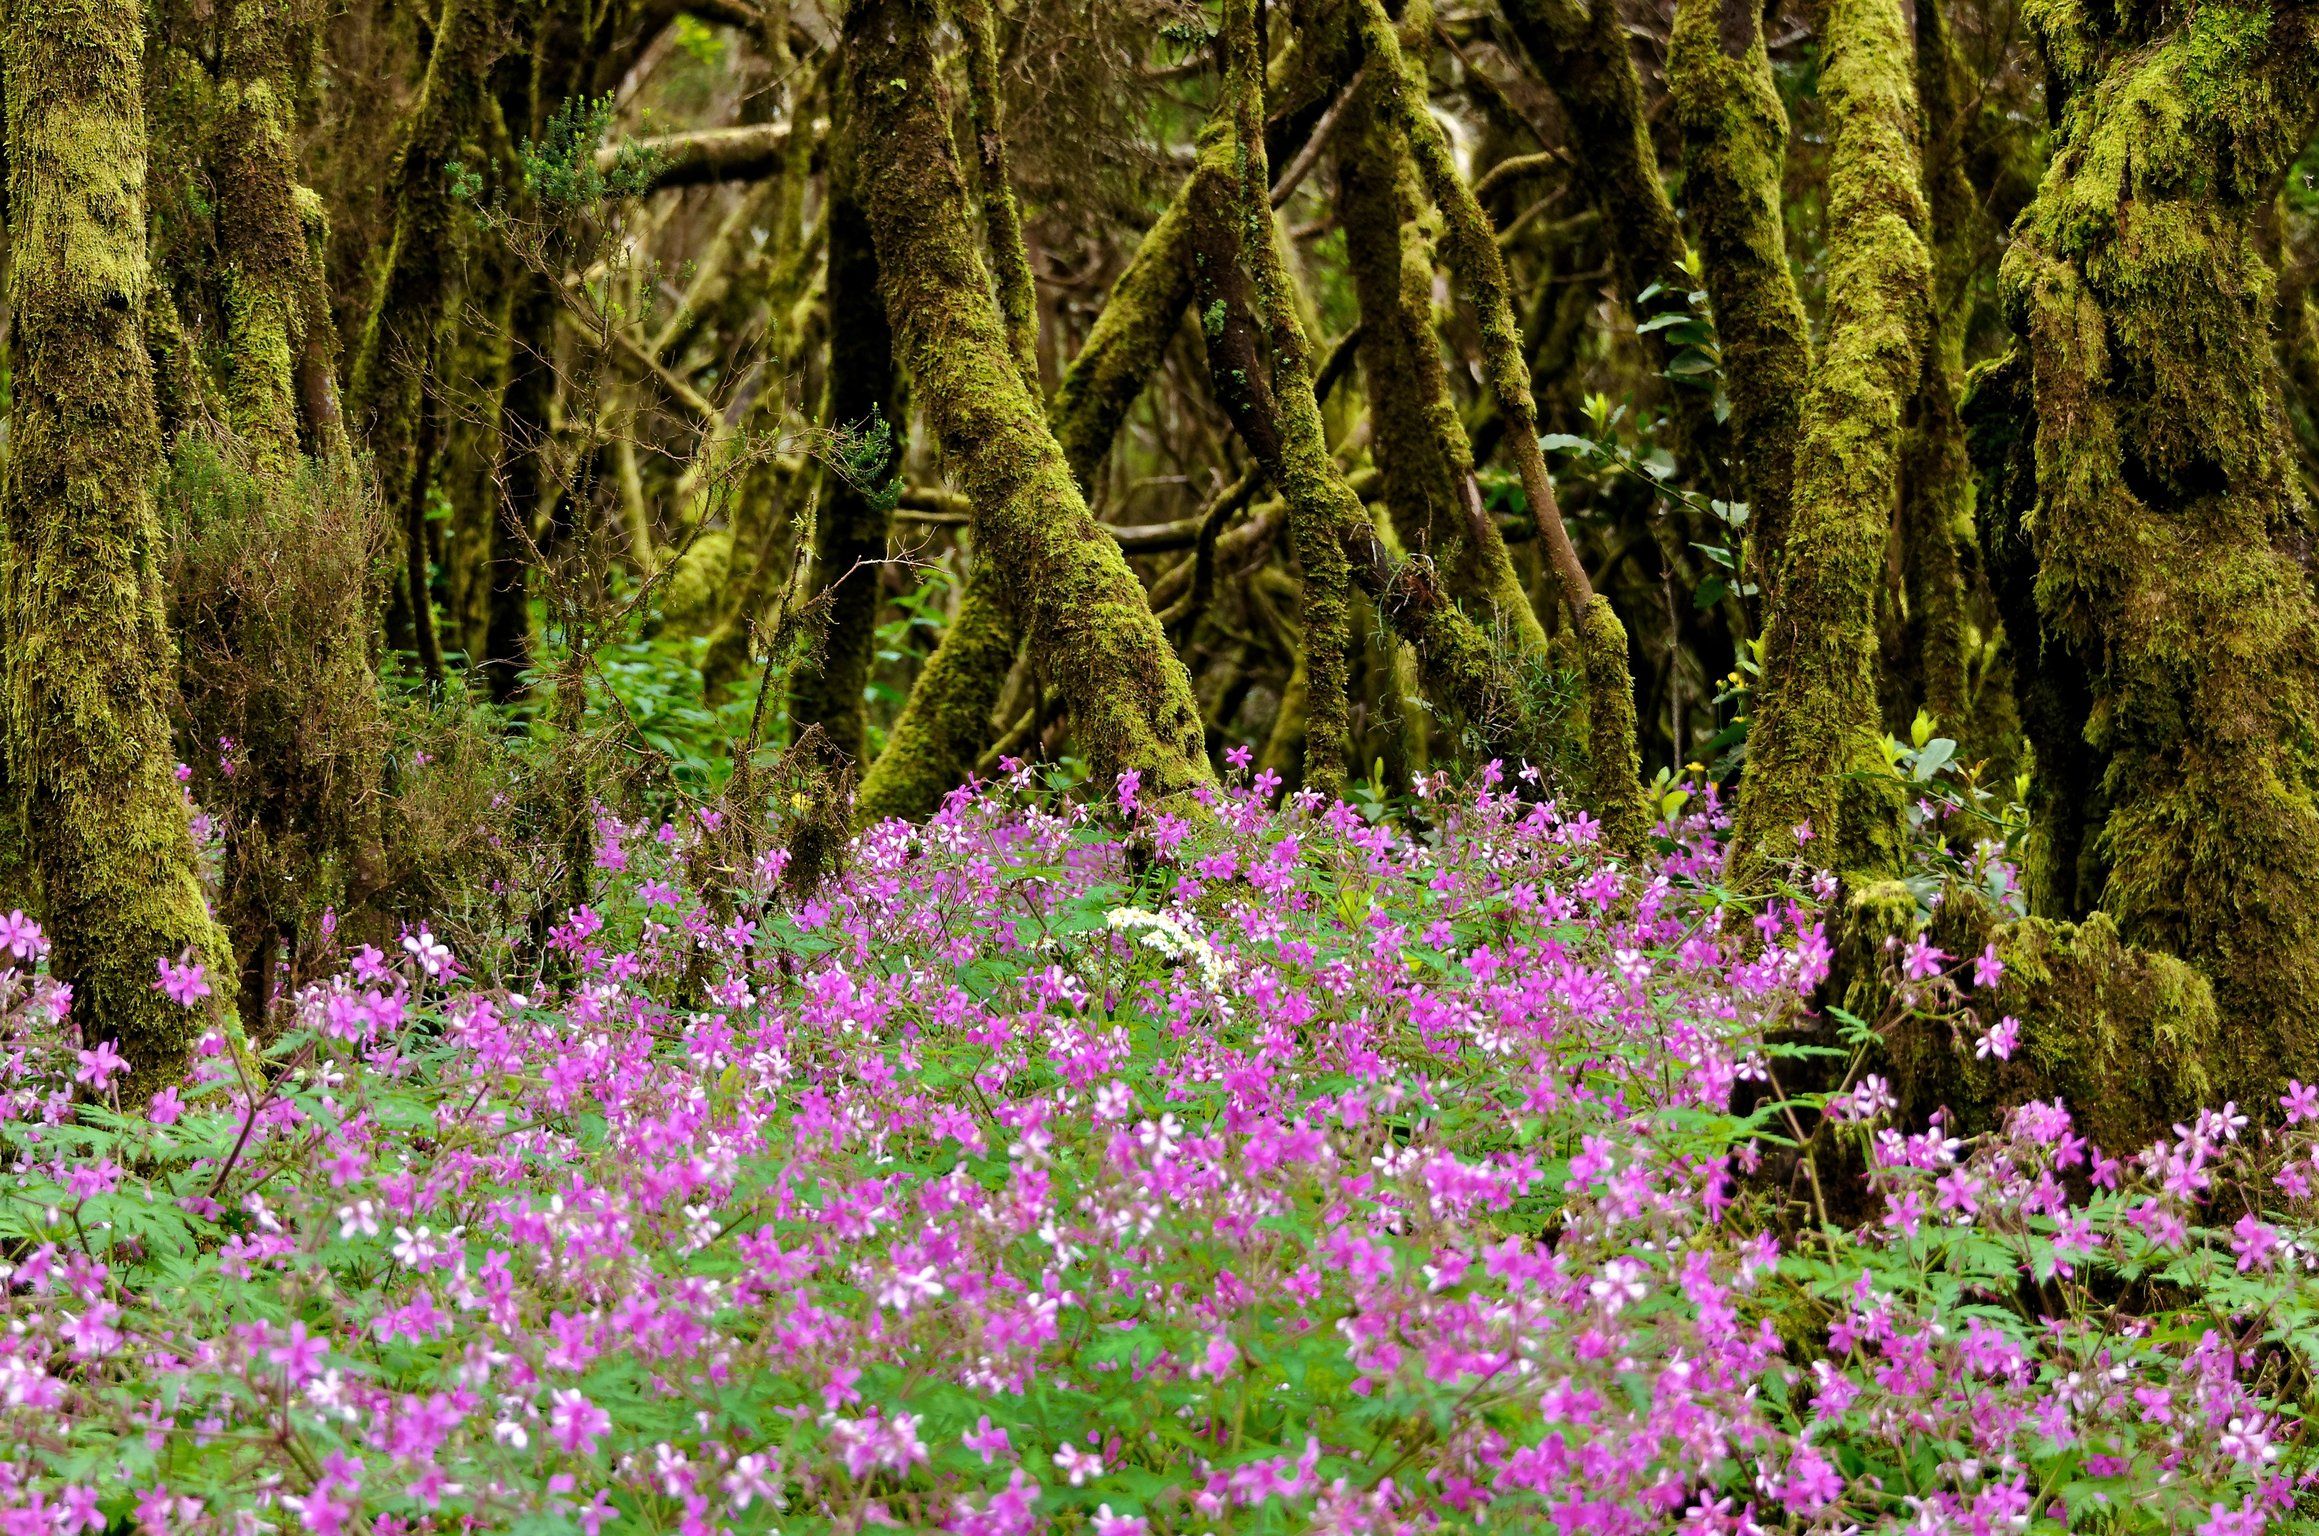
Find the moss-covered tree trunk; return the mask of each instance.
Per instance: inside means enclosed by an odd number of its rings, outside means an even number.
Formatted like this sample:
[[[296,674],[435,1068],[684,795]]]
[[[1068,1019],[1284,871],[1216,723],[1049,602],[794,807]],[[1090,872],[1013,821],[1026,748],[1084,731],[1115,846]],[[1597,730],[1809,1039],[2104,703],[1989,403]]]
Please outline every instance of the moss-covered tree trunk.
[[[833,747],[861,770],[867,768],[864,691],[873,658],[882,562],[886,556],[890,503],[876,487],[824,470],[816,518],[814,560],[820,583],[834,583],[818,655],[803,663],[792,677],[789,706],[794,731],[818,724]],[[833,137],[826,218],[825,248],[829,346],[824,417],[833,428],[867,433],[882,421],[894,435],[893,458],[898,459],[906,421],[872,235],[853,188],[856,147],[840,87],[840,125]],[[889,461],[880,472],[891,476],[899,465]]]
[[[1147,233],[1117,281],[1056,392],[1052,412],[1056,433],[1076,480],[1091,491],[1123,419],[1138,398],[1180,322],[1193,290],[1190,199],[1190,178]]]
[[[932,812],[950,790],[966,782],[993,734],[992,717],[1018,649],[1019,631],[1001,599],[997,580],[979,558],[951,622],[915,683],[885,747],[865,777],[856,799],[855,820],[865,826],[893,817],[916,818]]]
[[[1397,534],[1404,547],[1425,550],[1447,571],[1458,594],[1511,634],[1527,656],[1543,661],[1547,636],[1514,568],[1494,519],[1482,514],[1470,443],[1452,393],[1434,321],[1435,245],[1439,220],[1418,183],[1399,124],[1388,114],[1381,75],[1362,78],[1335,139],[1336,200],[1361,319],[1359,359],[1368,402],[1372,446]]]
[[[1199,711],[1189,683],[1118,548],[1098,529],[1034,395],[1024,386],[975,250],[963,178],[954,154],[929,38],[935,19],[918,0],[854,0],[845,16],[846,61],[860,133],[856,188],[871,225],[890,319],[919,401],[959,485],[975,508],[975,531],[1037,656],[1061,689],[1081,744],[1099,774],[1139,770],[1152,793],[1168,795],[1209,777]]]
[[[1904,410],[1916,392],[1929,323],[1930,267],[1925,245],[1913,50],[1897,0],[1834,0],[1827,13],[1822,100],[1830,128],[1827,335],[1803,403],[1794,510],[1765,624],[1763,678],[1754,709],[1732,846],[1735,879],[1750,883],[1779,861],[1797,856],[1848,875],[1897,870],[1901,790],[1883,754],[1874,605],[1891,523]]]
[[[1402,128],[1422,183],[1443,217],[1446,255],[1465,287],[1479,323],[1485,381],[1506,425],[1506,439],[1577,637],[1587,715],[1587,798],[1613,845],[1635,849],[1650,830],[1651,818],[1640,781],[1632,673],[1626,631],[1605,597],[1596,593],[1563,524],[1555,491],[1541,451],[1526,352],[1514,312],[1511,288],[1490,222],[1460,172],[1445,132],[1430,112],[1423,71],[1409,68],[1390,19],[1379,0],[1359,0],[1362,39]]]
[[[1754,577],[1768,603],[1792,507],[1799,419],[1811,364],[1810,328],[1788,263],[1781,197],[1789,123],[1771,74],[1755,0],[1678,0],[1668,58],[1668,86],[1684,145],[1684,208],[1697,236],[1707,289],[1713,304],[1731,411],[1731,452],[1740,495],[1751,507],[1748,544]]]
[[[116,1039],[134,1068],[129,1092],[153,1089],[180,1071],[205,1020],[156,991],[157,962],[192,959],[222,983],[232,957],[204,905],[168,731],[174,676],[157,573],[160,537],[151,490],[160,448],[143,319],[148,286],[141,9],[129,0],[10,0],[4,32],[13,286],[13,450],[0,499],[0,655],[9,757],[29,849],[42,883],[55,972],[72,985],[84,1039]]]
[[[2212,1076],[2245,1103],[2284,1076],[2319,1072],[2319,774],[2311,722],[2319,712],[2319,616],[2310,585],[2305,524],[2271,351],[2273,276],[2261,244],[2262,216],[2319,103],[2319,22],[2307,4],[2158,14],[2139,4],[2104,13],[2040,0],[2029,12],[2053,76],[2057,129],[2054,161],[2004,261],[2002,284],[2034,408],[2035,501],[2025,522],[2044,652],[2084,658],[2087,692],[2077,730],[2097,759],[2106,811],[2074,866],[2041,872],[2054,885],[2084,891],[2098,872],[2099,902],[2129,942],[2188,958],[2211,978],[2231,1044]]]
[[[489,106],[488,77],[498,44],[496,0],[446,0],[437,20],[426,72],[394,163],[395,226],[353,361],[350,399],[355,426],[367,439],[381,486],[404,534],[406,595],[420,658],[431,679],[443,677],[428,580],[425,492],[431,478],[424,399],[430,369],[454,285],[452,268],[455,208],[446,168],[481,125]]]

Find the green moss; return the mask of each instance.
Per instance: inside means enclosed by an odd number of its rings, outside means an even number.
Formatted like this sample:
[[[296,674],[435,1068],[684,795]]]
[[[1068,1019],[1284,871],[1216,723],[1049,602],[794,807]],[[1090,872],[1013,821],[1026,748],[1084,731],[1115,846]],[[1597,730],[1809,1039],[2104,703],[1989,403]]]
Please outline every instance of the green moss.
[[[1444,245],[1451,267],[1464,283],[1479,325],[1484,378],[1507,425],[1506,438],[1561,588],[1562,598],[1580,637],[1588,724],[1588,794],[1609,835],[1620,846],[1635,847],[1652,822],[1639,779],[1631,670],[1624,630],[1606,601],[1598,601],[1565,529],[1539,444],[1528,363],[1494,229],[1457,168],[1454,152],[1427,102],[1424,78],[1403,56],[1391,21],[1379,0],[1360,0],[1360,32],[1423,183],[1444,221]]]
[[[1698,239],[1706,285],[1712,299],[1731,409],[1731,450],[1741,494],[1750,503],[1749,556],[1760,587],[1770,595],[1794,497],[1794,458],[1802,402],[1811,364],[1810,330],[1788,262],[1781,198],[1789,124],[1768,64],[1757,7],[1749,0],[1678,0],[1666,68],[1672,108],[1684,142],[1684,208]]]
[[[2044,654],[2085,659],[2084,737],[2107,801],[2089,846],[2102,864],[2097,899],[2129,944],[2183,956],[2207,974],[2232,1028],[2232,1059],[2214,1064],[2218,1088],[2250,1101],[2283,1075],[2319,1072],[2319,887],[2309,851],[2319,844],[2313,717],[2319,714],[2319,622],[2297,533],[2303,519],[2271,354],[2272,276],[2262,244],[2263,215],[2281,174],[2303,145],[2319,63],[2306,35],[2235,6],[2203,7],[2153,36],[2119,34],[2122,20],[2043,0],[2027,13],[2054,71],[2056,154],[2005,258],[2001,283],[2035,406],[2035,501],[2023,519],[2036,558],[2035,597]]]
[[[1902,790],[1882,751],[1874,606],[1890,524],[1904,409],[1916,394],[1929,323],[1930,265],[1922,234],[1925,215],[1915,143],[1917,108],[1911,49],[1896,0],[1837,0],[1828,13],[1822,97],[1830,128],[1827,338],[1803,404],[1794,512],[1765,621],[1763,678],[1755,709],[1733,840],[1733,877],[1744,885],[1762,878],[1769,865],[1798,855],[1797,829],[1807,824],[1819,842],[1801,850],[1810,861],[1847,874],[1898,871]]]
[[[218,250],[222,258],[227,350],[226,396],[231,423],[262,468],[278,474],[294,468],[298,447],[297,359],[304,347],[307,316],[325,304],[300,212],[293,161],[289,44],[298,18],[283,0],[238,0],[228,13],[222,60],[225,80],[219,94],[219,162],[215,168]]]
[[[952,147],[929,39],[930,18],[908,0],[855,0],[846,13],[846,60],[861,128],[858,191],[873,232],[888,311],[923,413],[946,457],[954,481],[974,506],[976,539],[992,564],[1009,607],[1063,693],[1082,747],[1099,775],[1137,768],[1152,792],[1163,797],[1209,777],[1200,714],[1189,683],[1117,546],[1097,528],[1063,455],[1018,371],[971,238],[964,183]]]
[[[131,1102],[180,1072],[206,1016],[176,1005],[154,989],[156,961],[190,956],[221,983],[231,975],[232,955],[203,901],[169,734],[174,672],[158,574],[160,536],[151,489],[159,452],[151,370],[142,332],[147,283],[140,8],[127,0],[15,0],[4,33],[13,286],[13,450],[0,496],[0,711],[26,847],[41,879],[55,973],[75,987],[75,1015],[87,1039],[117,1039],[134,1072],[122,1092]]]
[[[2063,1099],[2081,1132],[2114,1155],[2126,1155],[2167,1134],[2170,1126],[2223,1097],[2210,1065],[2229,1055],[2213,992],[2204,977],[2180,960],[2129,946],[2110,917],[2096,913],[2080,925],[2037,918],[2003,922],[1971,891],[1950,891],[1937,911],[1930,937],[1947,953],[1971,956],[1993,942],[2006,970],[1997,988],[1968,997],[1983,1031],[2008,1015],[2020,1021],[2019,1042],[2008,1060],[1980,1056],[1975,1036],[1944,1023],[1912,1021],[1887,1038],[1906,1118],[1919,1119],[1945,1104],[1959,1134],[1993,1128],[2005,1110],[2033,1099]]]
[[[961,595],[959,609],[916,683],[884,749],[865,777],[855,803],[855,823],[864,827],[892,817],[919,819],[935,810],[949,791],[966,781],[993,734],[992,716],[1017,650],[1017,632],[985,568],[979,567]]]

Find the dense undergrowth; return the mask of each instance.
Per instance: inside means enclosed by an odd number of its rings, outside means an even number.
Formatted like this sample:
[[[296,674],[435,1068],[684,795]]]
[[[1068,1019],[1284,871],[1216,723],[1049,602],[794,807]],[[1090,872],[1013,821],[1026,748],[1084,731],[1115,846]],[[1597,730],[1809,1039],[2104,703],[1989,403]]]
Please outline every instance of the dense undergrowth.
[[[192,1080],[144,1104],[114,1102],[115,1055],[79,1047],[29,921],[0,919],[9,1175],[0,1205],[0,1530],[948,1530],[962,1532],[1902,1529],[1986,1533],[2069,1526],[2236,1536],[2292,1516],[2311,1460],[2297,1410],[2319,1351],[2310,1200],[2319,1093],[2294,1092],[2265,1129],[2225,1106],[2149,1150],[2087,1146],[2061,1104],[2027,1104],[1987,1138],[1896,1125],[1865,1025],[1836,1050],[1779,1043],[1832,960],[1815,900],[1727,908],[1716,886],[1722,817],[1710,798],[1667,827],[1653,868],[1607,860],[1588,821],[1515,794],[1492,771],[1400,824],[1239,783],[1195,821],[1140,804],[1132,781],[1094,807],[1030,790],[1028,774],[859,840],[846,870],[807,895],[788,893],[779,850],[734,870],[710,820],[597,827],[594,900],[564,915],[536,962],[519,934],[457,954],[422,927],[294,998],[294,1024],[253,1054],[212,1029]],[[2001,1054],[2012,1026],[1969,1010],[1996,962],[1892,950],[1892,984],[1967,1001],[1938,1024]],[[191,1009],[217,1008],[215,979],[161,959],[155,984]],[[1823,1223],[1819,1172],[1851,1181],[1863,1220]],[[1788,1071],[1830,1086],[1782,1097]]]

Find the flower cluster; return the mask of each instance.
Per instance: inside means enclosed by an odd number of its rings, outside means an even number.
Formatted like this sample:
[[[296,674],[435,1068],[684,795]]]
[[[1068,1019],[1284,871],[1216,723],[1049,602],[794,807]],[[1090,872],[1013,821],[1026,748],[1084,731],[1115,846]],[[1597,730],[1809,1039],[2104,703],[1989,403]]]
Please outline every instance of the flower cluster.
[[[1504,789],[1493,771],[1460,793],[1434,783],[1415,831],[1303,796],[1277,812],[1249,785],[1164,813],[1127,785],[1096,809],[1037,798],[1023,776],[857,840],[847,872],[805,900],[777,896],[777,858],[739,891],[687,885],[702,826],[597,824],[598,891],[519,973],[520,943],[458,956],[424,929],[309,988],[261,1059],[209,1036],[192,1078],[147,1106],[109,1103],[118,1056],[74,1041],[35,928],[0,919],[1,1143],[10,1161],[0,1234],[0,1531],[812,1530],[1407,1531],[1486,1525],[1612,1533],[1883,1527],[1980,1534],[2097,1512],[2149,1528],[2251,1533],[2292,1502],[2304,1455],[2279,1402],[2300,1365],[2315,1094],[2271,1137],[2221,1113],[2130,1162],[2085,1145],[2060,1104],[2032,1105],[1977,1142],[1894,1126],[1881,1082],[1750,1107],[1774,1046],[1831,961],[1818,910],[1800,901],[1726,920],[1713,797],[1668,827],[1647,866],[1608,859],[1590,820]],[[1820,1226],[1765,1171],[1781,1125],[1821,1113],[1858,1147],[1869,1220]],[[169,959],[156,985],[191,1001],[207,979]]]

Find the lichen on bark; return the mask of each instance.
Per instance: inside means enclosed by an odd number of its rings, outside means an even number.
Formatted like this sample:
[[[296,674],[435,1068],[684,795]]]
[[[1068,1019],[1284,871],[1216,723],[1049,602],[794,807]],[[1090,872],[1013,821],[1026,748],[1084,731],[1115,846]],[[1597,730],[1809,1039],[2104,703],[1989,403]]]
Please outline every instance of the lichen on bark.
[[[1929,323],[1930,267],[1925,242],[1913,53],[1898,0],[1833,0],[1827,14],[1822,100],[1829,127],[1829,265],[1825,339],[1804,399],[1795,475],[1795,508],[1765,619],[1763,676],[1754,705],[1732,847],[1734,879],[1745,886],[1797,855],[1850,877],[1898,870],[1902,789],[1884,754],[1876,675],[1875,599],[1891,522],[1903,413],[1917,388]],[[1799,846],[1799,828],[1818,840]]]
[[[0,680],[10,768],[29,852],[41,878],[55,974],[75,987],[74,1015],[86,1040],[116,1039],[133,1067],[124,1095],[147,1093],[179,1074],[206,1019],[156,991],[156,963],[184,958],[205,966],[215,983],[231,975],[231,953],[203,901],[168,729],[174,678],[158,574],[160,533],[151,489],[160,449],[143,319],[149,281],[144,200],[146,133],[141,92],[142,10],[130,0],[10,0],[4,32],[13,286],[13,449],[0,495]]]

